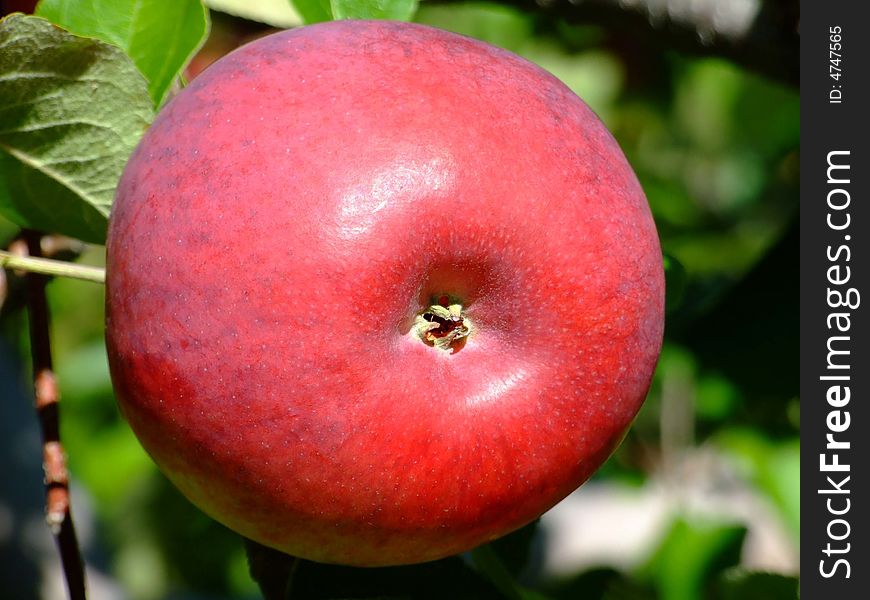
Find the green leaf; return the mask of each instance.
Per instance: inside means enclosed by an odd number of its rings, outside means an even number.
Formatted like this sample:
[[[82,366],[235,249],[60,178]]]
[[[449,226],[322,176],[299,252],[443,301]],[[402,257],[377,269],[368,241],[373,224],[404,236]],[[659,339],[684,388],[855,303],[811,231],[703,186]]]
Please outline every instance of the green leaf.
[[[718,444],[727,452],[736,458],[741,459],[748,471],[747,475],[755,485],[777,507],[777,513],[789,530],[795,541],[799,543],[800,535],[800,440],[796,438],[781,440],[771,440],[753,430],[733,428],[725,431],[719,437]]]
[[[648,586],[611,567],[597,567],[582,572],[566,580],[555,579],[548,587],[548,593],[553,599],[565,600],[658,600],[654,590]]]
[[[329,21],[333,19],[332,9],[330,0],[291,0],[294,6],[303,19],[306,24],[311,24],[321,22]]]
[[[418,0],[330,0],[332,14],[335,19],[384,19],[408,21],[414,16],[418,5]]]
[[[93,37],[118,46],[126,52],[149,82],[149,92],[155,106],[161,106],[172,85],[206,39],[209,27],[208,12],[200,0],[41,0],[34,13],[45,18],[77,35]]]
[[[739,563],[740,554],[746,533],[746,528],[738,524],[710,522],[696,519],[690,520],[677,519],[650,561],[641,571],[640,575],[653,581],[658,589],[658,596],[663,600],[692,600],[709,597],[708,591],[713,584],[718,573]]]
[[[417,11],[419,0],[291,0],[294,6],[305,22],[309,24],[337,19],[381,19],[409,21]]]
[[[800,443],[798,439],[778,445],[768,457],[765,471],[761,475],[759,483],[762,490],[767,492],[780,510],[783,519],[797,543],[800,539]]]
[[[129,156],[153,117],[153,112],[144,79],[127,56],[117,48],[97,40],[78,37],[58,29],[42,18],[14,14],[0,21],[0,213],[21,226],[72,236],[89,242],[104,243],[108,216],[119,177]]]
[[[774,573],[745,571],[738,569],[733,569],[726,572],[721,578],[717,586],[716,599],[727,600],[761,599],[768,600],[797,600],[799,596],[799,578]]]

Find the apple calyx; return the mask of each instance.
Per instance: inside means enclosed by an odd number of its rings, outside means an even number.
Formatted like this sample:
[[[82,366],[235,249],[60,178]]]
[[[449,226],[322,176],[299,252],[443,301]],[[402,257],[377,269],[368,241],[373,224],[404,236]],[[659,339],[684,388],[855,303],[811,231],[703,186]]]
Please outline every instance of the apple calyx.
[[[447,297],[442,297],[438,302],[431,305],[416,316],[414,326],[415,334],[426,344],[443,351],[452,352],[460,348],[471,331],[471,325],[467,317],[463,312],[463,306],[457,302],[450,303]]]

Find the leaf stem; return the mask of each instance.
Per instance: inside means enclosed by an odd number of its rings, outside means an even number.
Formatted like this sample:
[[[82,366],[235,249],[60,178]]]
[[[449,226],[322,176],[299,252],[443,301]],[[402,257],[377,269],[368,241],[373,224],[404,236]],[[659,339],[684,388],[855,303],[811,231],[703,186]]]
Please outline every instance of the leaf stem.
[[[69,262],[35,257],[31,256],[27,257],[20,256],[4,251],[0,251],[0,267],[10,269],[51,276],[67,277],[101,284],[105,283],[105,269],[77,264]]]

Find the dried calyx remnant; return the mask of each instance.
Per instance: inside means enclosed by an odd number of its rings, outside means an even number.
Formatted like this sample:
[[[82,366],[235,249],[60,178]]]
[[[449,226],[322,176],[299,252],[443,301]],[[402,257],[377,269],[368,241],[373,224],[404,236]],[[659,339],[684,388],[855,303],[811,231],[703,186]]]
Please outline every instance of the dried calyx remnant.
[[[454,351],[460,347],[471,331],[471,326],[461,304],[446,296],[441,296],[428,307],[416,316],[414,328],[419,338],[427,344],[444,351]]]

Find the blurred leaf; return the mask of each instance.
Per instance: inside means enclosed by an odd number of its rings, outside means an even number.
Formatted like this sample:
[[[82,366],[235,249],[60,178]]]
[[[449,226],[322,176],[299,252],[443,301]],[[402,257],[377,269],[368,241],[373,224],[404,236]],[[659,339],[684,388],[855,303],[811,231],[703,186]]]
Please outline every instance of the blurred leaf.
[[[518,584],[513,573],[508,569],[491,544],[486,544],[473,549],[470,553],[471,559],[476,569],[490,580],[507,600],[544,600],[548,597],[538,592],[528,589]]]
[[[62,362],[66,361],[68,356],[77,354],[87,347],[93,347],[93,353],[101,353],[103,364],[106,360],[104,319],[105,311],[105,287],[69,278],[55,278],[47,290],[52,319],[65,322],[61,334],[54,337],[53,348],[57,358]],[[84,264],[105,266],[105,248],[97,246],[85,247],[78,260]]]
[[[19,227],[4,217],[0,209],[0,247],[6,247],[7,243],[18,233]],[[2,308],[3,304],[0,304],[0,308]]]
[[[568,580],[550,586],[547,591],[551,597],[564,600],[652,600],[656,597],[654,591],[633,580],[617,570],[607,567],[601,567],[588,570]]]
[[[602,50],[593,50],[577,54],[567,54],[558,46],[548,41],[543,41],[538,38],[532,38],[519,49],[519,54],[543,68],[559,79],[584,101],[599,117],[609,127],[613,116],[612,108],[624,85],[624,76],[622,64],[610,52]]]
[[[642,186],[647,196],[658,228],[663,233],[671,229],[675,230],[694,227],[698,225],[702,216],[695,205],[695,201],[680,183],[671,179],[665,179],[639,172]]]
[[[149,480],[137,517],[141,531],[153,539],[160,550],[160,555],[170,576],[170,582],[201,593],[216,594],[228,588],[231,576],[231,565],[238,560],[238,554],[243,552],[243,542],[241,537],[209,517],[191,504],[165,477],[157,475]]]
[[[65,418],[62,424],[64,434],[72,427],[78,427],[78,435],[68,436],[65,445],[70,457],[70,467],[78,479],[85,484],[95,500],[98,511],[103,514],[113,513],[129,492],[130,487],[143,478],[152,475],[155,469],[151,460],[128,427],[118,420],[113,426],[98,428],[82,424],[83,419],[80,414],[74,423],[72,419]],[[84,432],[90,433],[87,437],[82,437]]]
[[[720,571],[738,564],[746,530],[742,525],[685,520],[679,517],[674,523],[650,561],[641,571],[641,575],[655,583],[661,600],[695,600],[709,596],[708,591]]]
[[[666,311],[670,312],[678,308],[682,300],[685,289],[687,276],[686,271],[682,264],[677,259],[670,255],[665,254],[663,258],[666,283]]]
[[[292,0],[293,5],[302,17],[305,23],[310,24],[321,22],[329,21],[333,19],[333,14],[330,0]]]
[[[145,82],[129,58],[120,50],[101,41],[74,36],[55,27],[45,19],[15,14],[0,21],[0,206],[0,212],[20,226],[69,235],[91,242],[104,243],[108,216],[116,185],[126,161],[153,116]]]
[[[732,119],[732,114],[740,96],[746,76],[740,69],[728,62],[716,59],[686,62],[676,91],[675,108],[679,127],[700,149],[717,150],[729,144],[735,131],[740,124]]]
[[[800,537],[800,442],[798,437],[781,441],[770,440],[760,433],[748,428],[732,428],[720,434],[716,439],[717,443],[741,463],[752,482],[772,503],[788,528],[794,540],[799,543]]]
[[[660,73],[656,80],[668,82],[666,88],[655,88],[644,78],[646,71],[638,70],[637,56],[621,54],[627,64],[629,102],[619,104],[614,131],[636,171],[650,201],[666,252],[681,259],[695,282],[686,295],[683,310],[689,305],[696,289],[717,281],[730,282],[746,273],[780,235],[797,205],[797,176],[790,173],[791,154],[797,156],[799,95],[743,71],[724,60],[691,58],[669,53],[667,72]]]
[[[82,449],[70,458],[99,477],[111,479],[115,477],[106,468],[106,461],[115,461],[117,449],[112,449],[113,457],[103,457],[101,449],[97,451],[106,441],[106,436],[122,431],[134,447],[138,446],[127,426],[122,423],[114,398],[108,368],[105,345],[102,341],[85,344],[69,352],[55,353],[56,374],[63,394],[64,404],[62,428],[71,433],[69,443],[71,447],[81,443]],[[96,457],[96,464],[91,468],[87,463],[89,457]],[[140,452],[145,453],[139,448],[134,448]]]
[[[260,594],[260,590],[257,584],[252,578],[248,557],[244,548],[241,547],[232,552],[227,573],[230,589],[234,591],[234,596],[240,596],[244,598],[259,598]]]
[[[533,23],[529,15],[510,7],[494,4],[471,2],[467,3],[444,5],[424,3],[419,7],[415,21],[478,39],[515,52],[533,35]]]
[[[799,596],[799,581],[797,577],[791,577],[779,574],[760,572],[750,572],[739,570],[731,570],[724,574],[716,587],[716,600],[797,600]]]
[[[34,14],[45,18],[77,35],[93,37],[120,47],[128,54],[149,83],[149,92],[155,106],[160,106],[175,81],[207,37],[209,25],[207,11],[200,0],[41,0]]]
[[[695,280],[703,284],[732,283],[746,272],[762,254],[775,236],[775,230],[769,231],[770,237],[757,235],[747,227],[745,231],[739,228],[719,230],[705,229],[701,227],[694,227],[690,234],[683,236],[670,236],[663,244],[668,253],[679,258]],[[692,290],[690,287],[687,291],[687,297]],[[704,301],[711,299],[705,296]]]
[[[735,383],[746,400],[744,404],[750,419],[762,423],[766,428],[790,431],[785,404],[798,395],[799,306],[797,302],[799,277],[798,251],[800,242],[798,224],[795,219],[782,237],[738,284],[731,287],[706,314],[694,319],[671,323],[670,336],[679,340],[694,352],[702,368],[708,366]],[[690,317],[689,311],[685,311],[678,317]]]
[[[292,597],[309,600],[346,599],[399,599],[503,600],[504,596],[487,580],[470,567],[460,557],[454,556],[439,560],[415,565],[375,568],[359,568],[329,565],[302,560],[297,567],[292,581]]]
[[[296,9],[308,24],[338,19],[383,19],[407,21],[413,17],[418,7],[418,0],[292,0]]]
[[[733,133],[740,143],[766,155],[777,155],[797,147],[800,141],[800,97],[796,90],[779,85],[770,80],[750,74],[746,74],[742,93],[733,107],[732,121],[739,124]]]
[[[699,419],[711,421],[722,421],[732,416],[740,401],[739,391],[731,381],[719,374],[706,374],[698,379],[696,393],[696,414]]]
[[[417,9],[418,0],[330,0],[333,17],[337,19],[385,19],[407,21],[413,17]]]
[[[112,390],[109,373],[105,344],[102,341],[80,346],[76,348],[57,365],[57,373],[65,395],[70,395],[76,398],[89,398],[107,394],[111,396]]]
[[[532,553],[532,546],[538,530],[539,518],[527,525],[511,533],[493,541],[489,544],[506,568],[517,578],[528,564]]]
[[[147,531],[136,531],[136,533],[128,534],[125,538],[125,542],[117,551],[114,557],[113,571],[115,576],[122,585],[125,593],[129,594],[129,598],[137,598],[149,600],[156,600],[168,597],[168,569],[159,547],[155,545]],[[125,529],[130,529],[128,522],[121,522]]]

